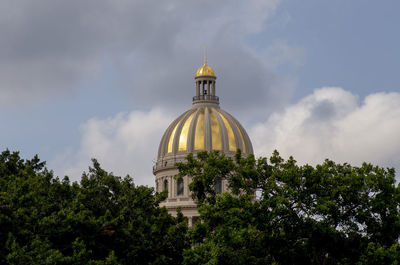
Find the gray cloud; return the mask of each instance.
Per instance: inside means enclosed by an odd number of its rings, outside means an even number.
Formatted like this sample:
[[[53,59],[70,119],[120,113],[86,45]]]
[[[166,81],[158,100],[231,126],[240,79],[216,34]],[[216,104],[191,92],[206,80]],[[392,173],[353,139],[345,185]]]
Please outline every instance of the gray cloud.
[[[219,1],[143,1],[114,0],[70,1],[52,0],[26,1],[1,1],[0,6],[0,83],[0,102],[3,106],[17,102],[29,102],[39,98],[47,100],[60,93],[68,94],[76,90],[84,82],[100,82],[110,68],[114,70],[118,82],[117,86],[109,89],[122,89],[134,108],[141,108],[155,105],[173,108],[177,102],[189,102],[194,90],[193,77],[197,67],[201,66],[203,58],[203,48],[206,43],[209,48],[209,64],[214,67],[218,76],[218,92],[222,97],[222,101],[228,109],[246,110],[251,112],[256,103],[275,103],[285,99],[284,94],[292,88],[291,83],[277,77],[269,67],[264,57],[256,53],[244,44],[244,38],[250,34],[256,34],[265,28],[267,20],[280,2],[276,0],[263,1],[257,0],[243,2]],[[297,55],[291,55],[290,47],[284,44],[283,61]],[[277,89],[281,90],[279,94],[272,90]],[[280,59],[274,58],[273,65]]]

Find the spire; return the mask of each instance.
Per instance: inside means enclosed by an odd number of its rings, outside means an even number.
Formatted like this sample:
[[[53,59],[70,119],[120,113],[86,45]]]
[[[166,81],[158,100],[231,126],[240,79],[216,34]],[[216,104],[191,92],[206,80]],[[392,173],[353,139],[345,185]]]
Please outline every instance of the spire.
[[[204,61],[204,65],[207,65],[207,55],[206,44],[205,47],[205,54]]]

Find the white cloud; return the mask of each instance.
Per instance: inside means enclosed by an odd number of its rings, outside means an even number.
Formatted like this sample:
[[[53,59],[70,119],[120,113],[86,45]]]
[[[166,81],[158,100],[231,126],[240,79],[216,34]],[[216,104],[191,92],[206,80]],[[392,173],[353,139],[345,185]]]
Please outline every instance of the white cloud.
[[[400,168],[400,144],[398,140],[400,133],[400,93],[379,93],[370,95],[360,102],[357,96],[341,88],[327,87],[316,89],[314,93],[304,98],[297,103],[287,107],[282,112],[273,114],[266,122],[257,124],[249,130],[255,151],[257,155],[269,156],[275,148],[286,158],[291,154],[301,164],[309,163],[311,164],[322,163],[326,157],[338,162],[348,162],[354,165],[359,165],[365,161],[384,166]],[[51,162],[51,168],[55,168],[57,174],[70,176],[73,180],[79,180],[82,172],[87,169],[91,158],[97,158],[103,167],[107,170],[122,176],[129,174],[134,177],[135,183],[154,186],[154,178],[152,171],[152,166],[157,154],[159,142],[167,127],[178,115],[159,109],[154,109],[147,112],[139,111],[124,113],[103,120],[95,118],[89,120],[81,126],[82,137],[78,150],[68,149]]]
[[[154,109],[148,112],[136,111],[128,113],[122,113],[104,120],[93,118],[89,120],[81,126],[82,138],[79,148],[76,150],[70,148],[63,153],[57,156],[55,160],[50,162],[51,167],[55,169],[55,173],[61,176],[68,175],[72,181],[79,180],[83,171],[87,171],[91,158],[96,158],[104,169],[117,175],[124,176],[128,174],[133,177],[136,184],[154,186],[154,177],[152,173],[153,160],[156,159],[158,146],[162,136],[167,127],[172,121],[174,116],[166,112],[159,109]]]
[[[338,162],[348,162],[354,165],[359,165],[364,161],[387,167],[395,167],[399,172],[400,168],[400,93],[382,93],[370,94],[361,102],[356,95],[341,88],[333,87],[325,87],[314,90],[314,93],[287,107],[281,112],[272,114],[266,122],[255,125],[250,131],[251,136],[257,155],[269,156],[275,148],[285,157],[292,155],[301,164],[309,163],[311,164],[322,163],[326,157]]]

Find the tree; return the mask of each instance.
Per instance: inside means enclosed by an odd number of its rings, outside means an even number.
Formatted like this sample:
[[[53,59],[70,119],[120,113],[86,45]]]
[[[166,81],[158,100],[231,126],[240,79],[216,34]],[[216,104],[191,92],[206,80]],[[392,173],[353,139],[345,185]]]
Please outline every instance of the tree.
[[[70,183],[67,177],[62,180],[54,177],[52,172],[47,170],[44,163],[36,156],[31,160],[22,160],[17,152],[12,153],[7,150],[0,154],[0,263],[19,264],[173,264],[181,262],[183,249],[189,247],[187,236],[187,222],[180,214],[177,219],[168,214],[165,208],[158,207],[159,202],[165,198],[165,194],[154,193],[153,187],[135,186],[131,177],[121,178],[103,170],[97,161],[93,159],[93,164],[88,173],[84,173],[80,183]]]
[[[395,185],[395,169],[386,169],[364,163],[361,167],[354,167],[348,164],[338,164],[328,160],[314,167],[309,165],[299,166],[291,156],[286,162],[276,150],[269,160],[262,158],[256,159],[251,155],[245,158],[238,151],[234,161],[218,152],[200,152],[196,156],[188,154],[186,163],[177,163],[181,176],[188,175],[193,179],[190,186],[193,196],[199,207],[200,220],[190,233],[194,248],[184,250],[184,264],[363,264],[368,260],[385,261],[385,264],[396,264],[400,262],[398,253],[400,232],[400,187]],[[218,196],[214,191],[213,183],[220,178],[228,180],[230,192]]]

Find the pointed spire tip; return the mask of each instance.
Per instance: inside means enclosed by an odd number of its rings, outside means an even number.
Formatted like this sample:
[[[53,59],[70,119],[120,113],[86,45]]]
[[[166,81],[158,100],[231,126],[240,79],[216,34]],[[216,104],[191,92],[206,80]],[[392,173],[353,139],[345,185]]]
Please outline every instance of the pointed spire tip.
[[[207,65],[207,55],[206,44],[205,47],[205,54],[204,61],[204,65]]]

